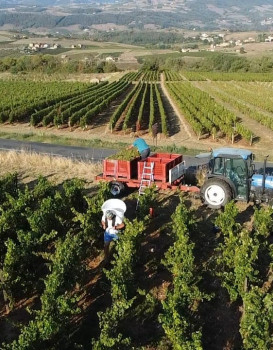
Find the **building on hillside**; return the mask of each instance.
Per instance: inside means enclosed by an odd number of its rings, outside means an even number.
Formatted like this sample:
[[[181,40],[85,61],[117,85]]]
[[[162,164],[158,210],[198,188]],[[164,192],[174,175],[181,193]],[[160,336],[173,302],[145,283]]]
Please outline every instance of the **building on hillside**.
[[[215,41],[214,40],[213,38],[208,36],[209,37],[203,37],[199,38],[203,41],[205,41],[205,40],[210,43],[211,42]]]
[[[186,48],[188,49],[181,49],[181,52],[185,52],[183,53],[188,52],[200,52],[200,49],[195,48],[197,49]]]
[[[71,48],[75,49],[73,48],[83,48],[83,45],[79,43],[80,44],[73,44],[72,43]]]
[[[48,49],[50,48],[50,44],[46,43],[29,43],[28,48],[34,51],[40,51],[38,50]]]
[[[273,23],[273,18],[269,17],[271,18],[264,19],[264,20],[260,22],[262,26],[263,25],[272,25]]]
[[[224,42],[219,44],[215,45],[218,47],[230,47],[230,43],[228,42]]]
[[[92,78],[91,80],[90,78],[90,83],[99,83],[100,81],[100,79],[96,78]]]
[[[209,48],[206,50],[209,51],[214,52],[215,50],[215,45],[213,44],[211,44]]]
[[[105,61],[108,62],[114,62],[115,61],[113,57],[109,56],[105,58]]]
[[[255,39],[251,37],[249,37],[249,38],[242,41],[245,43],[251,43],[255,42]]]
[[[271,35],[269,35],[266,39],[265,37],[265,42],[272,42],[273,40],[273,36]]]

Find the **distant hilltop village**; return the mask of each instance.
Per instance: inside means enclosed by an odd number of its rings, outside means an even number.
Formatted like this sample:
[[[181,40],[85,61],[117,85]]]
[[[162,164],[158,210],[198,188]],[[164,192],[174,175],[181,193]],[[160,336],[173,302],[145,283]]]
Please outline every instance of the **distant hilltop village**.
[[[28,48],[29,49],[33,51],[39,51],[45,49],[52,49],[52,50],[56,49],[60,47],[60,44],[54,43],[56,44],[51,45],[47,43],[29,43]]]
[[[267,35],[263,34],[258,36],[258,39],[251,37],[241,40],[242,39],[237,39],[225,40],[225,34],[214,34],[202,33],[198,39],[202,41],[203,43],[210,44],[210,47],[206,49],[208,50],[206,51],[213,51],[217,48],[239,47],[244,45],[245,44],[259,42],[273,42],[273,35]],[[183,52],[197,52],[201,50],[197,48],[186,48],[184,47],[180,50]],[[195,36],[191,38],[196,41],[197,37]]]

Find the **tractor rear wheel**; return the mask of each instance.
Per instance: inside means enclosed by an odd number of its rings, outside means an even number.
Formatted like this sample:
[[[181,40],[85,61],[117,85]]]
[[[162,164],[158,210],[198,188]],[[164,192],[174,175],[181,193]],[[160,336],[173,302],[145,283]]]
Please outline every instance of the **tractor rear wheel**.
[[[214,209],[218,209],[227,204],[232,198],[232,191],[230,187],[224,180],[216,178],[209,178],[204,184],[201,189],[201,194],[204,200],[205,204]]]
[[[122,196],[125,192],[125,186],[122,182],[114,181],[110,183],[110,191],[113,196],[116,197]]]

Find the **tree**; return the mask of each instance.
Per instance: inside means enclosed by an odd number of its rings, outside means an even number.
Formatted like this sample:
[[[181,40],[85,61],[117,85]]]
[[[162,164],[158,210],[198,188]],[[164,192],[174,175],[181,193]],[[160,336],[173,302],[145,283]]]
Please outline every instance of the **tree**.
[[[116,66],[113,62],[106,62],[104,66],[104,72],[106,73],[113,72],[117,72],[118,70]]]

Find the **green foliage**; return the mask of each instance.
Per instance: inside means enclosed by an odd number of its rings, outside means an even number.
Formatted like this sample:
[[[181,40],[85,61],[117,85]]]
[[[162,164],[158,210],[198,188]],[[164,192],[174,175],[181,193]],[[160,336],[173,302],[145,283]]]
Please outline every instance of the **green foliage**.
[[[111,283],[111,289],[112,305],[103,312],[98,313],[101,331],[98,341],[93,340],[92,345],[94,349],[110,349],[108,348],[124,349],[128,348],[130,344],[130,339],[125,337],[120,333],[118,331],[118,325],[120,321],[124,319],[126,312],[132,305],[135,298],[129,297],[130,287],[134,276],[134,272],[133,270],[139,239],[145,228],[144,222],[136,219],[132,221],[126,220],[124,232],[120,234],[120,238],[116,243],[116,252],[114,256],[113,266],[111,270],[106,270],[105,272],[108,279]]]
[[[272,208],[268,207],[269,208],[260,208],[262,209],[255,208],[254,219],[254,227],[257,233],[262,236],[267,238],[272,233],[273,227],[273,212]]]
[[[79,223],[80,227],[85,238],[89,243],[91,242],[93,243],[98,240],[101,235],[101,231],[97,228],[101,226],[101,207],[104,202],[112,196],[110,190],[110,182],[100,182],[100,187],[96,195],[91,198],[84,197],[87,203],[87,208],[84,213],[78,212],[74,209],[71,211],[76,215],[73,219],[74,222]]]
[[[161,126],[162,132],[165,136],[169,136],[168,135],[167,118],[163,104],[161,96],[158,88],[156,84],[155,85],[155,94],[159,111],[161,122]]]
[[[134,278],[134,264],[137,258],[137,252],[140,244],[140,240],[144,233],[148,219],[147,213],[131,221],[125,219],[125,230],[119,235],[119,239],[116,243],[116,251],[114,254],[114,260],[111,262],[113,266],[111,270],[105,270],[106,276],[111,284],[111,290],[112,304],[105,311],[98,314],[100,322],[100,326],[101,332],[98,340],[93,340],[92,345],[95,350],[112,348],[121,349],[127,349],[130,345],[130,339],[123,336],[118,330],[119,323],[125,318],[126,314],[132,306],[136,296],[133,296],[133,290],[132,285]],[[150,196],[148,192],[143,195],[143,206],[147,207],[146,201],[150,201]],[[152,195],[154,201],[156,195]]]
[[[51,185],[47,180],[40,178],[32,191],[26,188],[24,192],[19,190],[17,198],[13,198],[9,195],[8,200],[2,204],[9,209],[10,216],[5,217],[1,216],[3,233],[7,234],[7,230],[15,229],[12,240],[9,236],[0,235],[1,243],[5,242],[6,249],[1,256],[0,267],[1,287],[11,307],[16,300],[24,295],[25,289],[34,293],[41,292],[40,299],[41,307],[32,313],[34,316],[28,325],[22,327],[18,339],[8,344],[3,344],[2,349],[23,350],[47,348],[48,344],[54,340],[54,346],[58,347],[60,342],[71,333],[70,325],[71,317],[81,312],[78,306],[79,297],[75,289],[75,283],[81,283],[85,268],[83,262],[90,251],[90,237],[96,237],[100,223],[97,216],[101,216],[101,206],[110,193],[108,183],[103,183],[97,195],[89,200],[83,198],[83,182],[76,179],[65,182],[62,188],[58,189]],[[59,224],[62,229],[62,235],[55,230],[50,230],[51,225],[56,228]],[[20,222],[20,215],[24,216],[23,223],[27,226],[23,228]],[[89,205],[86,212],[82,206],[85,202]],[[12,209],[16,209],[17,216],[12,215]],[[5,222],[7,218],[13,220],[13,227],[11,221]],[[40,284],[37,290],[37,279]],[[21,215],[17,213],[21,208]]]
[[[93,99],[91,104],[88,106],[78,110],[75,109],[75,106],[73,106],[73,110],[77,110],[73,115],[69,117],[69,124],[72,126],[80,122],[80,126],[84,128],[88,125],[92,124],[94,117],[106,109],[114,99],[126,90],[129,84],[124,81],[120,81],[109,84],[108,88],[105,92],[101,97],[97,96]]]
[[[41,111],[45,109],[46,114],[59,103],[80,95],[95,86],[92,84],[77,83],[57,82],[34,82],[20,80],[16,81],[1,81],[0,92],[3,96],[1,99],[1,106],[0,119],[3,122],[9,120],[9,122],[28,120],[30,119],[31,125],[37,125],[42,119],[45,114]]]
[[[209,300],[209,296],[200,291],[198,284],[200,280],[194,261],[193,249],[195,244],[190,242],[189,233],[191,228],[194,223],[191,213],[186,207],[181,197],[181,201],[172,217],[173,223],[173,231],[175,238],[174,244],[170,247],[165,256],[164,264],[172,274],[173,278],[172,288],[167,293],[166,299],[162,301],[163,313],[159,315],[159,320],[162,324],[165,333],[171,342],[173,348],[176,349],[190,350],[203,349],[202,344],[202,333],[198,326],[194,324],[194,315],[197,311],[200,303],[204,298]]]
[[[157,189],[155,185],[152,185],[152,186],[145,188],[144,194],[140,195],[140,197],[137,193],[136,195],[138,198],[138,200],[137,217],[142,220],[149,214],[149,208],[155,208],[157,201],[158,196]]]
[[[145,101],[147,97],[148,91],[148,84],[145,84],[145,88],[143,93],[141,102],[138,113],[136,128],[137,131],[141,129],[141,123],[143,119],[144,108],[145,106]]]
[[[7,200],[0,207],[0,214],[1,212],[0,221],[0,236],[3,241],[8,238],[12,238],[16,237],[16,233],[20,230],[24,230],[29,228],[27,218],[27,210],[33,203],[33,199],[32,194],[27,187],[23,191],[19,190],[17,195],[14,197],[11,195],[7,195]],[[0,245],[1,252],[4,246]]]
[[[96,244],[101,238],[101,206],[106,199],[111,198],[108,182],[102,182],[98,193],[90,198],[84,198],[83,182],[77,179],[64,182],[61,186],[56,186],[41,176],[32,190],[25,186],[19,190],[13,176],[1,179],[1,187],[7,189],[0,207],[0,287],[6,297],[4,305],[12,307],[25,297],[35,296],[34,310],[30,310],[30,323],[18,326],[19,337],[8,344],[2,344],[0,348],[8,350],[29,350],[53,348],[62,348],[63,342],[69,347],[75,324],[71,323],[81,310],[79,301],[83,296],[81,286],[86,275],[85,260],[90,258]],[[150,187],[140,198],[141,202],[136,220],[126,220],[125,230],[120,233],[120,238],[115,244],[112,268],[104,271],[109,283],[109,291],[112,301],[107,308],[99,313],[100,331],[99,338],[92,341],[92,349],[128,349],[136,346],[124,331],[124,323],[133,316],[135,322],[149,322],[161,306],[160,321],[166,336],[166,343],[158,345],[167,348],[191,350],[202,349],[202,328],[200,328],[200,305],[203,300],[212,298],[199,289],[205,286],[200,276],[202,272],[195,262],[195,244],[190,240],[195,221],[191,212],[182,200],[172,217],[172,238],[174,242],[165,255],[163,263],[173,277],[165,299],[160,301],[153,296],[151,291],[140,291],[136,285],[136,262],[141,256],[141,247],[149,220],[148,209],[157,205],[156,188]],[[255,209],[253,231],[244,230],[237,222],[238,209],[232,201],[214,222],[222,232],[216,237],[221,242],[216,250],[216,269],[223,286],[227,288],[231,300],[244,303],[240,308],[242,312],[240,328],[244,349],[269,349],[272,344],[272,278],[273,256],[270,235],[273,226],[272,208]],[[80,286],[80,292],[74,285]]]
[[[251,145],[254,136],[252,132],[246,127],[240,123],[236,123],[237,117],[235,114],[220,104],[215,102],[215,99],[210,96],[207,92],[198,89],[188,82],[181,83],[167,83],[167,87],[171,95],[186,118],[190,123],[194,131],[199,137],[205,133],[209,133],[215,136],[216,132],[218,132],[226,136],[231,141],[233,141],[234,131],[234,124],[236,127],[236,132],[249,142]]]
[[[68,234],[63,242],[59,241],[56,245],[56,251],[52,258],[51,272],[45,280],[45,290],[41,297],[41,309],[37,311],[35,319],[23,328],[19,336],[18,340],[4,346],[3,349],[18,350],[24,350],[34,349],[38,347],[43,347],[43,342],[52,339],[53,336],[64,331],[71,316],[79,312],[77,305],[77,297],[68,292],[79,278],[82,270],[81,260],[83,256],[82,240],[80,235],[74,236]]]
[[[150,98],[149,103],[150,107],[149,118],[149,130],[150,134],[152,131],[152,127],[154,123],[155,117],[155,111],[154,100],[155,98],[154,93],[155,95],[154,88],[154,84],[150,84]]]
[[[9,194],[13,196],[15,196],[17,193],[18,187],[17,189],[18,178],[17,173],[12,173],[14,174],[8,174],[8,175],[1,178],[0,181],[0,204],[4,202],[7,198],[7,194]]]
[[[62,193],[45,178],[40,177],[32,192],[26,187],[22,190],[14,191],[14,196],[8,194],[7,199],[0,207],[2,214],[0,220],[0,231],[1,253],[0,266],[2,270],[2,277],[1,284],[6,293],[11,307],[15,299],[23,296],[31,290],[33,291],[38,287],[39,283],[38,277],[43,269],[41,267],[44,263],[43,258],[47,259],[52,253],[50,246],[58,237],[64,236],[71,227],[71,221],[74,216],[72,208],[82,211],[85,202],[83,196],[83,183],[79,180],[71,180],[64,183]],[[8,185],[11,178],[7,178]]]
[[[126,109],[129,102],[132,98],[136,92],[138,88],[138,85],[136,85],[133,90],[131,90],[124,100],[114,112],[110,119],[109,123],[109,127],[111,130],[115,127],[118,120],[122,114]],[[125,80],[128,78],[124,78]]]
[[[158,307],[160,303],[160,301],[153,295],[151,291],[147,293],[145,290],[138,289],[137,291],[140,296],[142,297],[142,301],[135,307],[134,312],[134,317],[135,317],[140,320],[139,321],[143,322],[143,320],[147,319],[155,314],[156,310]]]
[[[46,197],[54,197],[55,191],[55,187],[46,177],[40,176],[39,176],[37,180],[37,182],[32,192],[32,194],[35,200],[37,201],[41,200]]]
[[[63,83],[42,83],[31,86],[31,84],[26,82],[23,85],[22,81],[17,88],[18,98],[13,101],[14,96],[10,96],[10,99],[6,98],[2,101],[3,111],[0,115],[0,119],[3,122],[7,121],[11,122],[29,120],[31,125],[36,126],[42,123],[45,127],[50,124],[54,124],[58,126],[62,124],[68,124],[71,126],[79,124],[84,128],[88,125],[94,122],[94,118],[108,107],[113,100],[128,88],[129,84],[126,80],[122,80],[112,83],[104,82],[97,84],[85,84],[71,83],[67,86]],[[7,88],[5,92],[9,97],[14,83],[9,84],[5,84]],[[26,89],[31,88],[31,94],[25,95],[24,87]],[[23,93],[19,97],[19,92]]]
[[[151,46],[157,48],[162,48],[162,49],[170,47],[173,43],[180,43],[184,38],[183,34],[171,32],[166,32],[160,31],[160,32],[148,30],[129,31],[123,30],[125,31],[116,31],[112,32],[108,31],[101,31],[94,34],[94,39],[99,41],[103,40],[104,41],[108,41],[117,42],[135,45],[142,45]]]
[[[272,348],[272,333],[271,326],[272,328],[273,308],[273,300],[271,292],[267,293],[258,287],[254,285],[248,293],[243,296],[244,308],[244,313],[243,313],[240,325],[240,331],[243,341],[244,349],[249,350],[257,349],[266,350]]]
[[[217,275],[221,277],[223,286],[228,290],[231,300],[235,301],[239,296],[243,297],[245,293],[247,293],[249,283],[260,281],[257,277],[258,271],[254,268],[258,258],[258,252],[260,245],[259,239],[255,233],[251,233],[244,229],[242,230],[239,224],[236,223],[236,217],[238,213],[238,209],[232,201],[225,206],[224,212],[220,214],[216,220],[216,224],[221,230],[224,240],[217,249],[218,254],[216,261],[218,269]]]
[[[60,48],[53,51],[49,50],[51,55],[38,53],[30,56],[25,55],[18,58],[13,58],[7,57],[0,60],[0,71],[4,72],[7,71],[11,72],[12,74],[16,74],[22,72],[36,72],[48,74],[63,72],[64,73],[102,73],[117,72],[118,70],[114,62],[98,61],[94,62],[94,60],[88,60],[84,62],[81,60],[71,60],[64,62],[57,54],[68,51],[70,49]]]
[[[139,154],[138,150],[134,147],[130,149],[124,149],[115,154],[108,157],[107,159],[120,160],[129,161],[133,160],[137,158],[139,158]]]
[[[241,113],[245,114],[249,117],[255,120],[261,124],[273,130],[273,124],[272,119],[267,112],[273,113],[272,105],[269,102],[271,91],[265,87],[261,88],[261,84],[257,82],[252,84],[238,83],[234,84],[233,82],[224,82],[219,85],[218,83],[207,85],[208,91],[212,88],[212,93],[224,103],[232,104],[234,108]],[[244,81],[255,81],[255,77],[257,75],[245,74],[241,80]],[[242,136],[249,140],[251,144],[251,136],[249,131],[244,125]],[[261,75],[256,79],[262,81],[272,81],[272,77]],[[242,128],[242,125],[237,123],[236,128],[240,134],[241,131],[237,128]],[[211,85],[217,85],[216,89]],[[236,79],[239,79],[238,75]]]
[[[129,126],[129,124],[132,124],[132,121],[134,117],[137,113],[138,107],[138,103],[142,95],[144,87],[144,84],[142,83],[140,84],[138,84],[138,88],[132,98],[129,102],[127,107],[125,111],[126,112],[122,128],[123,130],[127,130]]]
[[[224,213],[221,213],[216,220],[217,227],[219,226],[224,237],[224,242],[220,244],[217,250],[219,254],[216,260],[218,269],[218,275],[222,281],[222,285],[227,289],[232,301],[236,300],[240,297],[243,302],[243,309],[240,327],[244,349],[268,349],[272,343],[272,336],[270,329],[272,322],[272,292],[267,293],[268,287],[265,286],[272,283],[267,281],[262,288],[258,285],[262,283],[257,269],[259,253],[268,254],[271,260],[268,270],[269,281],[271,280],[272,258],[272,247],[264,240],[269,236],[269,231],[272,227],[272,209],[255,209],[254,220],[255,231],[250,232],[245,229],[241,230],[240,225],[235,222],[238,210],[232,201],[226,205]]]

